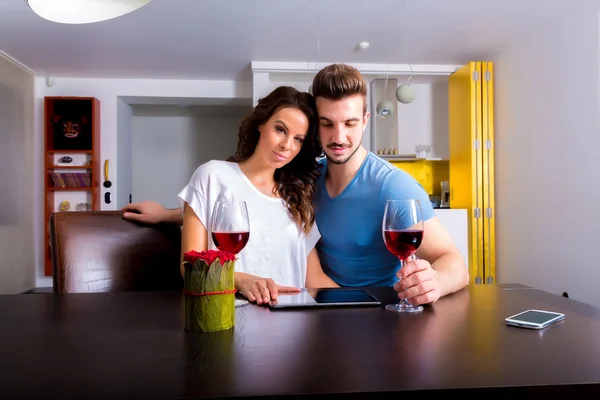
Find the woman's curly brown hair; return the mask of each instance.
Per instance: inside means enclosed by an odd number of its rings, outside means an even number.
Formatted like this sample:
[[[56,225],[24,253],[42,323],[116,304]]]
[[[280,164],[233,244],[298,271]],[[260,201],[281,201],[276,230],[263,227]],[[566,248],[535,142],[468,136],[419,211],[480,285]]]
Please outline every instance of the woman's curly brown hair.
[[[227,161],[239,162],[247,160],[254,152],[260,138],[259,126],[263,125],[280,109],[292,107],[301,110],[308,119],[309,125],[306,137],[299,152],[291,161],[281,168],[276,169],[274,177],[276,184],[276,193],[285,201],[291,215],[303,232],[309,233],[315,220],[315,209],[313,198],[317,179],[319,175],[319,168],[316,158],[322,155],[322,149],[319,144],[317,136],[318,122],[315,100],[309,93],[301,92],[291,86],[280,86],[265,97],[260,99],[250,115],[245,118],[239,127],[237,151],[234,156],[228,158]]]

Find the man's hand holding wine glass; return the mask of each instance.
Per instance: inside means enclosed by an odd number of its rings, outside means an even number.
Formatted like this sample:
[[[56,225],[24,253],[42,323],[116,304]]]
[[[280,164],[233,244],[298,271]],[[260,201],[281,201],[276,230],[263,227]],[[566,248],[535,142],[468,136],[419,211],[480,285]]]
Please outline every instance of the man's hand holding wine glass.
[[[398,293],[398,298],[408,300],[414,306],[433,303],[437,301],[441,296],[441,287],[438,278],[438,272],[434,269],[428,261],[421,259],[416,259],[409,262],[400,269],[397,273],[399,281],[394,284],[394,288]]]
[[[396,275],[399,281],[394,284],[394,288],[398,293],[399,303],[387,305],[386,309],[391,311],[415,313],[425,310],[422,305],[434,303],[440,298],[465,286],[468,282],[468,273],[457,273],[457,270],[466,270],[462,256],[453,243],[451,238],[437,219],[431,217],[425,224],[419,199],[409,199],[395,200],[391,199],[386,202],[382,225],[384,242],[389,251],[400,260],[401,265]],[[417,253],[420,259],[414,259]]]

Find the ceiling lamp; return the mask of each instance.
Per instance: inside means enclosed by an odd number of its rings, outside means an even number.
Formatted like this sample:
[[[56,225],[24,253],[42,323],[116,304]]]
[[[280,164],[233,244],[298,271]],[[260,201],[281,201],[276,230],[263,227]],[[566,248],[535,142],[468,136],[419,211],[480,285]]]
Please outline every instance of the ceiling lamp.
[[[70,24],[79,24],[92,23],[112,19],[129,13],[136,10],[149,3],[152,0],[25,0],[31,9],[39,16],[47,20],[59,23]]]
[[[415,99],[416,95],[416,91],[414,87],[410,85],[410,81],[413,75],[413,69],[411,64],[408,64],[411,70],[411,74],[405,84],[401,84],[397,87],[396,92],[396,97],[399,102],[405,104],[409,104]]]
[[[412,86],[407,83],[399,85],[396,91],[396,97],[399,102],[404,104],[408,104],[410,103],[414,100],[416,96],[416,92],[413,86]]]
[[[389,75],[389,64],[388,66],[388,73],[386,73],[386,77],[384,89],[383,94],[383,100],[378,103],[376,107],[376,113],[380,118],[385,119],[389,117],[393,114],[394,110],[394,106],[392,102],[386,100],[387,94],[387,90]]]
[[[376,112],[379,117],[385,119],[392,115],[394,111],[394,106],[392,102],[387,100],[382,100],[384,101],[379,102],[376,108]]]

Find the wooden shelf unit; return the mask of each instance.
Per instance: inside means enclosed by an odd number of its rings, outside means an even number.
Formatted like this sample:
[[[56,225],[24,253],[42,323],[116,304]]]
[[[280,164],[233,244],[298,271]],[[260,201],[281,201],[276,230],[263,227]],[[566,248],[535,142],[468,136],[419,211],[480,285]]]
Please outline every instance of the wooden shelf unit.
[[[62,166],[57,165],[49,167],[49,170],[55,170],[60,169],[73,170],[88,169],[92,169],[92,167],[90,166]]]
[[[90,203],[92,210],[100,210],[101,201],[100,168],[101,162],[100,158],[101,136],[100,123],[101,109],[99,100],[92,97],[60,97],[44,97],[44,151],[45,155],[44,204],[44,271],[46,276],[52,276],[52,263],[50,241],[49,219],[52,213],[57,212],[60,201],[56,196],[67,196],[71,193],[79,198],[85,197],[85,201]],[[91,187],[55,187],[51,177],[51,173],[80,173],[91,173]],[[65,127],[72,129],[75,122],[79,128],[79,135],[72,137],[64,136]],[[57,165],[58,160],[66,155],[73,159],[72,165]],[[71,207],[69,211],[75,210],[75,202],[70,201]],[[90,165],[83,165],[83,161],[91,161]]]

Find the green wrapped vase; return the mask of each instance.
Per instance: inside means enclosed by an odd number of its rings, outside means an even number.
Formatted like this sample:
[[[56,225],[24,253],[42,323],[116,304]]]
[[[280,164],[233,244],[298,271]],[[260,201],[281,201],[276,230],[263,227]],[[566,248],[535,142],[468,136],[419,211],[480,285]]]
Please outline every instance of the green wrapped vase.
[[[235,291],[234,278],[235,254],[223,251],[210,250],[201,252],[191,251],[184,254],[184,283],[185,303],[185,330],[209,332],[226,330],[232,328],[235,324]]]

